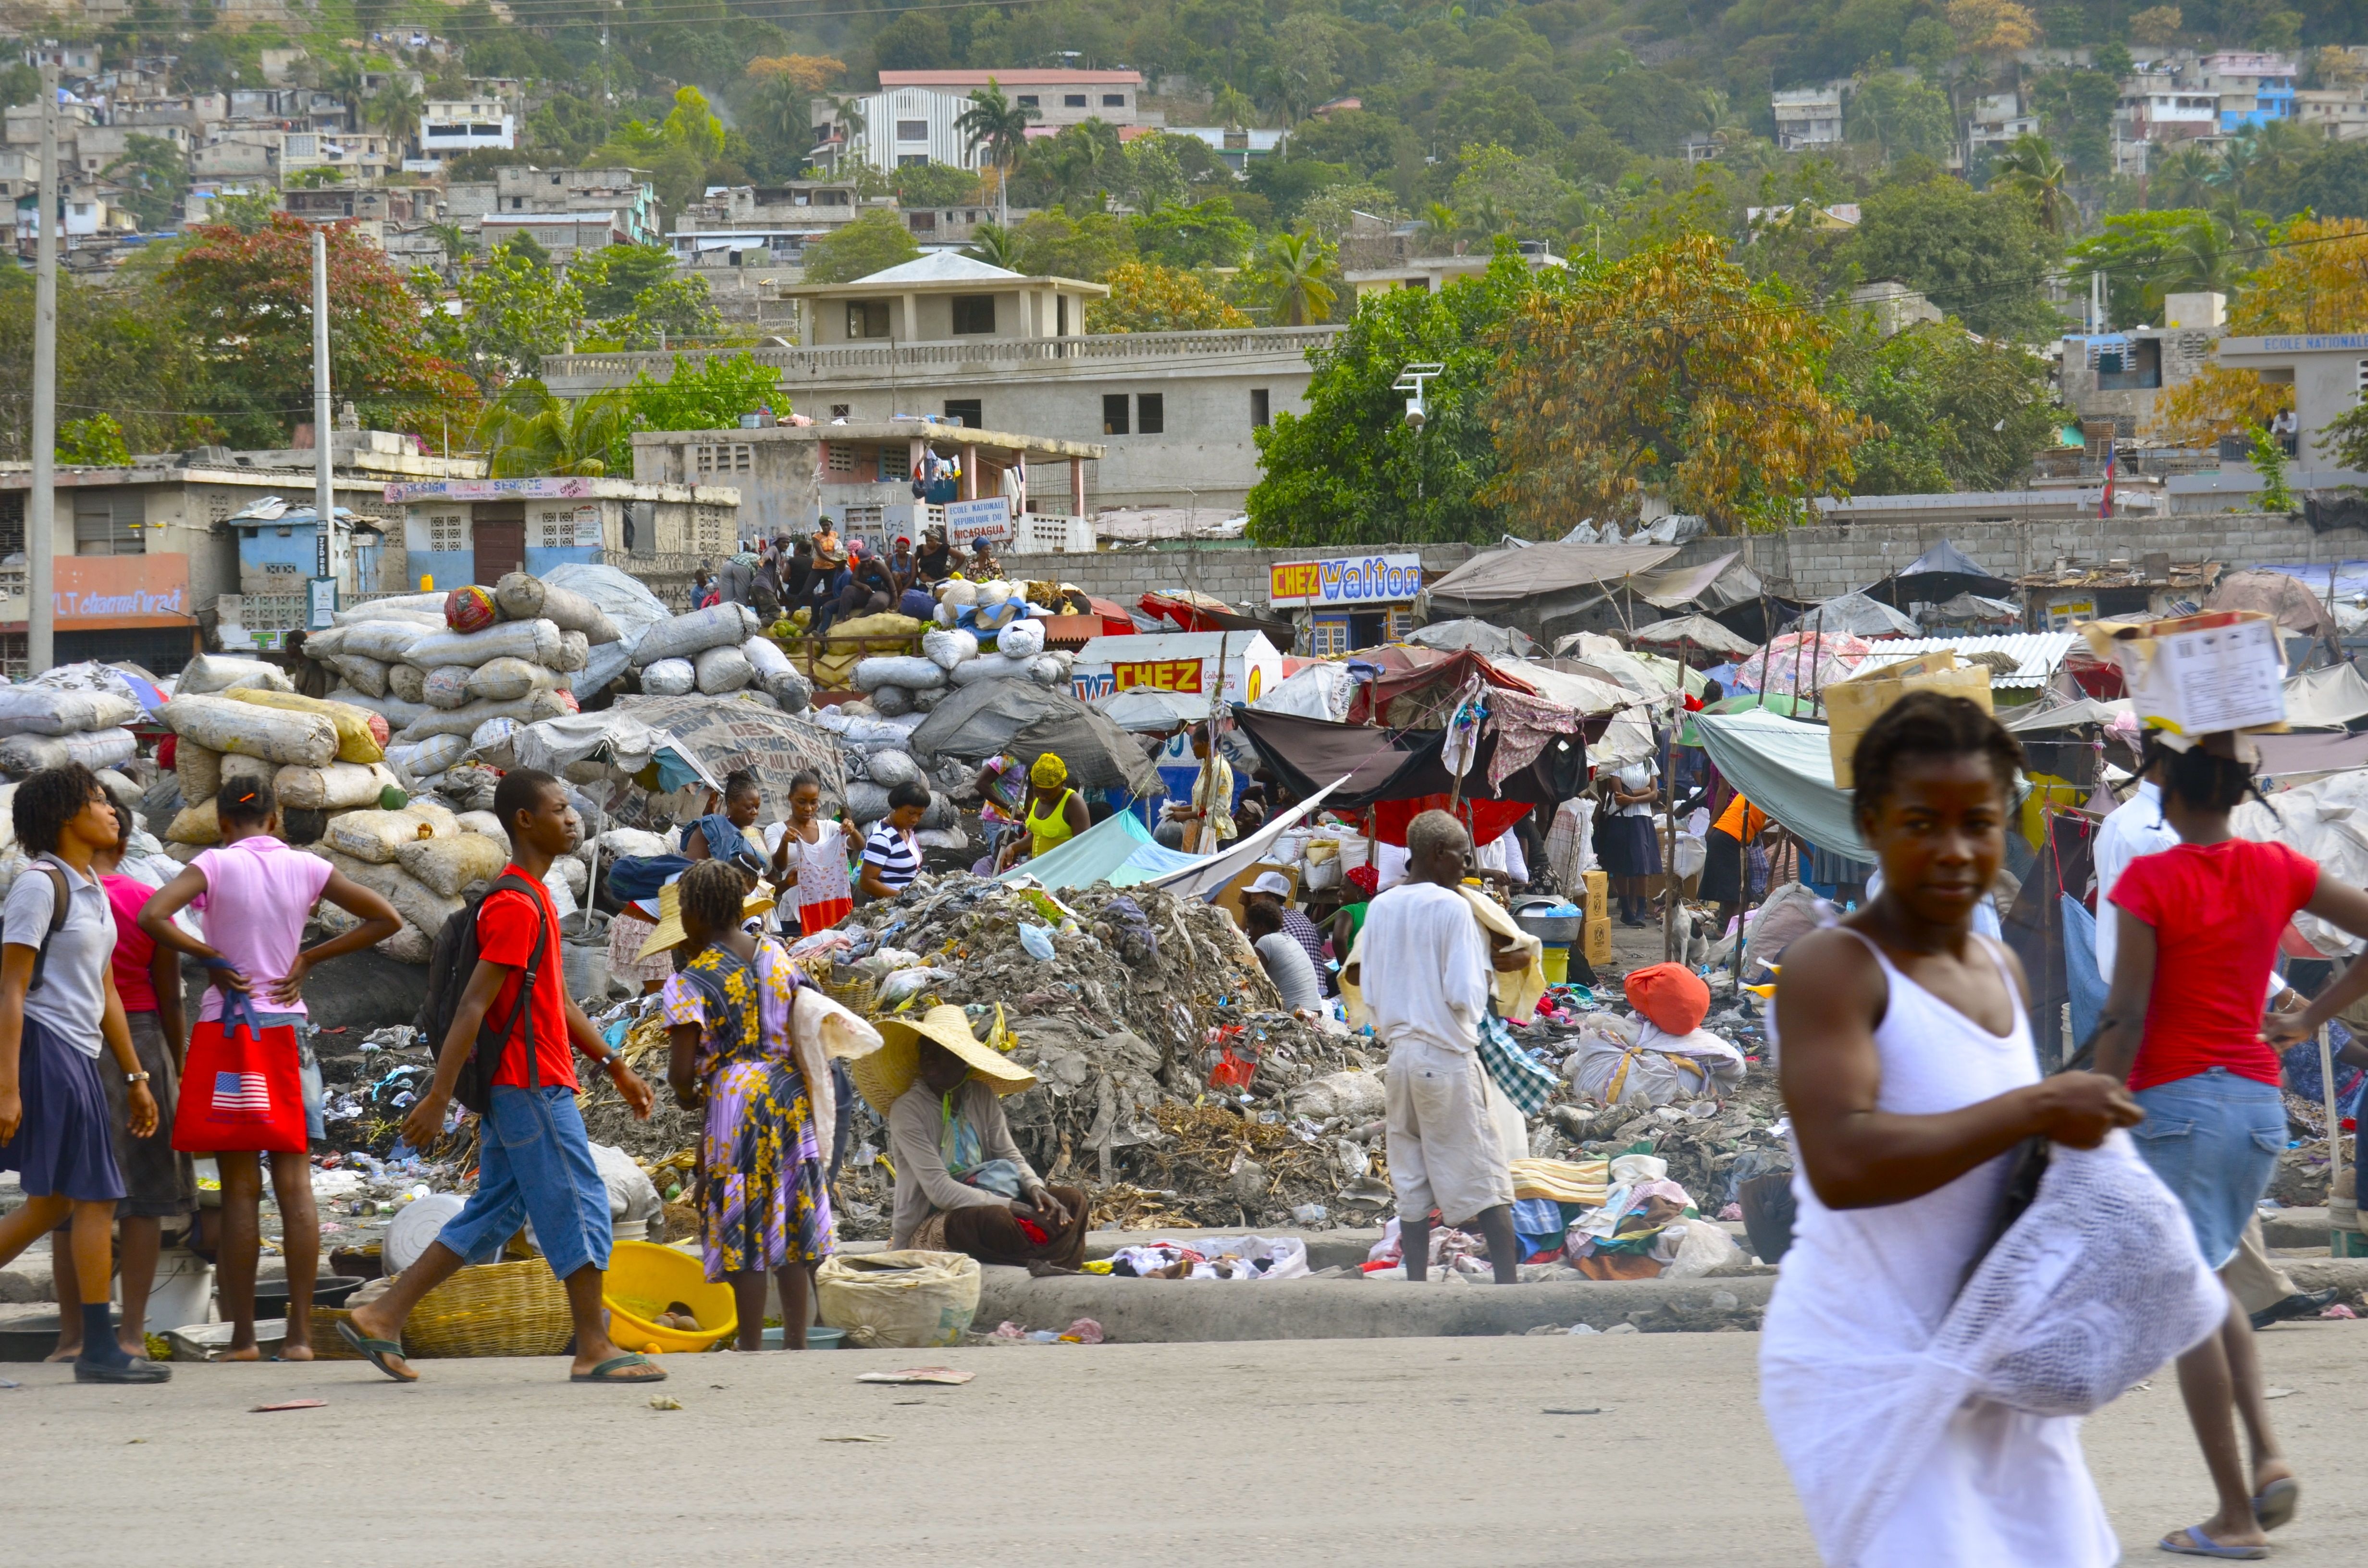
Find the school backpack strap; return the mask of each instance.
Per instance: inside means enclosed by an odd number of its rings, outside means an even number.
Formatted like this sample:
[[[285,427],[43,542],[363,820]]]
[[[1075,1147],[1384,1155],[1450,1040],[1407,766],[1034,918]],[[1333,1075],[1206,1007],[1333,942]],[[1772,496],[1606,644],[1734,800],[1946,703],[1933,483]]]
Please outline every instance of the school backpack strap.
[[[534,885],[522,876],[507,869],[488,888],[488,896],[507,886],[523,892],[535,911],[537,921],[536,937],[508,1017],[504,1020],[496,1037],[497,1057],[486,1078],[489,1085],[499,1071],[498,1053],[505,1053],[522,1018],[527,1025],[526,1075],[529,1089],[539,1089],[539,1064],[532,1037],[532,1003],[548,937],[548,923],[541,900],[535,895]]]
[[[51,942],[63,926],[70,911],[71,888],[64,872],[53,863],[44,859],[34,863],[47,873],[52,884],[53,908],[42,937],[37,948],[32,970],[27,989],[28,994],[39,988],[42,983]]]

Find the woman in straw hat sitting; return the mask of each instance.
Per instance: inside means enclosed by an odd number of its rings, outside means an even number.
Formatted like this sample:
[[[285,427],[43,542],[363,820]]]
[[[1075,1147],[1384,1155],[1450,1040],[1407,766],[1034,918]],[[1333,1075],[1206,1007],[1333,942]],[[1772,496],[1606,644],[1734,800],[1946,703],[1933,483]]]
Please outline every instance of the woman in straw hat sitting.
[[[962,1008],[940,1005],[916,1022],[902,1019],[882,1022],[882,1048],[852,1062],[855,1083],[871,1107],[885,1117],[896,1179],[892,1246],[966,1254],[985,1263],[1077,1269],[1083,1258],[1088,1209],[1082,1190],[1045,1185],[1016,1146],[998,1097],[1033,1086],[1035,1075],[974,1038]]]
[[[832,1217],[810,1087],[795,1059],[791,1021],[793,993],[803,978],[779,944],[744,929],[744,878],[726,861],[695,863],[674,887],[685,948],[695,955],[666,985],[664,1006],[670,1039],[669,1083],[684,1108],[705,1107],[699,1172],[705,1269],[710,1281],[731,1281],[738,1308],[738,1349],[752,1351],[762,1346],[766,1272],[779,1278],[787,1348],[804,1348],[813,1270],[831,1250]]]

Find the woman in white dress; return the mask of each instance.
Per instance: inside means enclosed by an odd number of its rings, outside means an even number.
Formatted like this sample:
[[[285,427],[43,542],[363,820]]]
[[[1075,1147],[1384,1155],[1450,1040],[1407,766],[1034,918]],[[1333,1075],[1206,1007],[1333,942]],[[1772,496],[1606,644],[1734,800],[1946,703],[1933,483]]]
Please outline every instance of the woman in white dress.
[[[1838,926],[1803,936],[1785,951],[1772,1030],[1796,1153],[1797,1229],[1766,1319],[1761,1348],[1762,1405],[1827,1563],[1924,1568],[2085,1568],[2116,1562],[2120,1551],[2079,1449],[2077,1417],[2041,1417],[1974,1398],[1954,1411],[1919,1462],[1877,1466],[1896,1432],[1917,1425],[1903,1408],[1915,1365],[1994,1233],[2015,1149],[2035,1135],[2087,1149],[2143,1114],[2114,1079],[2079,1072],[2041,1079],[2026,1017],[2027,988],[2013,955],[1972,929],[1975,909],[1999,870],[2020,748],[1988,714],[1965,699],[1911,692],[1873,722],[1854,753],[1857,825],[1882,862],[1883,893]],[[1873,1495],[1870,1474],[1905,1475]]]

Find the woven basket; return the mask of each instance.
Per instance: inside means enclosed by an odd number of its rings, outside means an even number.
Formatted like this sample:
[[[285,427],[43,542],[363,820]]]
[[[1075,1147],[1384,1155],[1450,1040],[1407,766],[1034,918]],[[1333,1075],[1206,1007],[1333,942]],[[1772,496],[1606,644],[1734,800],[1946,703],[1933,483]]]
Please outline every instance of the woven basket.
[[[868,977],[855,976],[843,983],[823,982],[822,988],[828,997],[860,1017],[869,1017],[872,1016],[877,990],[876,983]]]
[[[537,1259],[464,1267],[422,1298],[405,1322],[402,1339],[408,1356],[426,1358],[544,1356],[562,1355],[574,1329],[564,1290],[544,1261]]]
[[[345,1309],[315,1306],[311,1309],[309,1319],[313,1349],[316,1359],[358,1361],[363,1358],[349,1346],[337,1331],[336,1324],[350,1319],[350,1312]]]

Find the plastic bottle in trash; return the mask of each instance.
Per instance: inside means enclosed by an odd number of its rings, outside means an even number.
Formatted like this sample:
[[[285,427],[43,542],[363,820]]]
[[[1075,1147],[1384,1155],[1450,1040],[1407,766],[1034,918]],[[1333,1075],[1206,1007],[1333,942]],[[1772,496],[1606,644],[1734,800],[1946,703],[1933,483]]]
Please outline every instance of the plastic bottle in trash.
[[[1328,1222],[1328,1209],[1323,1204],[1312,1202],[1292,1207],[1291,1213],[1293,1223],[1303,1227],[1320,1227]]]

